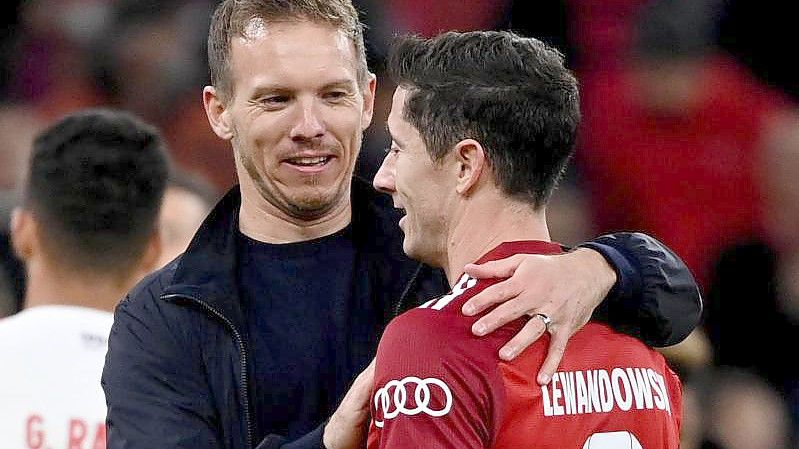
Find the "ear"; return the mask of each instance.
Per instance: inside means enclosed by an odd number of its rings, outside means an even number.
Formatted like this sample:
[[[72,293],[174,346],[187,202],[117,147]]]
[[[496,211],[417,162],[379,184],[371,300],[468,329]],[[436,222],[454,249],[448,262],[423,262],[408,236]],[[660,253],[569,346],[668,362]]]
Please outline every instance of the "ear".
[[[35,219],[30,211],[18,207],[13,210],[11,217],[11,240],[14,251],[17,257],[24,262],[28,262],[38,247],[38,233]]]
[[[480,143],[473,139],[465,139],[456,144],[453,153],[455,156],[459,171],[456,190],[459,194],[465,195],[472,191],[478,183],[483,173],[487,168],[488,161],[485,153]]]
[[[141,264],[140,263],[141,269],[145,275],[150,273],[155,270],[161,268],[158,264],[160,260],[162,252],[162,239],[160,229],[157,229],[152,232],[142,257]]]
[[[369,127],[373,119],[376,88],[376,76],[372,73],[368,73],[368,81],[362,93],[363,97],[362,129],[363,132]]]
[[[225,140],[230,140],[233,136],[233,127],[230,118],[230,114],[225,103],[219,95],[215,87],[211,86],[205,86],[203,90],[203,102],[208,120],[214,132],[221,138]]]

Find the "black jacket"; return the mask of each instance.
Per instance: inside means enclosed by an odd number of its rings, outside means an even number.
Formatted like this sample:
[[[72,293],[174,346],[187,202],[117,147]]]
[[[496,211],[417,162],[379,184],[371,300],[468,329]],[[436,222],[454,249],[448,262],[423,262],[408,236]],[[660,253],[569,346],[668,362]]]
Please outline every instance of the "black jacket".
[[[247,327],[236,284],[236,237],[240,196],[235,188],[216,206],[194,238],[185,255],[141,282],[117,307],[102,382],[108,406],[108,449],[190,448],[195,449],[215,448],[240,449],[279,447],[286,441],[274,434],[261,441],[253,441],[249,390],[247,343],[241,331]],[[653,345],[666,345],[682,340],[697,324],[702,305],[694,282],[686,267],[660,244],[642,234],[619,234],[589,242],[618,267],[621,279],[612,297],[600,309],[597,316]],[[402,252],[402,236],[397,225],[398,217],[387,196],[375,193],[367,183],[353,182],[353,232],[359,263],[366,265],[371,281],[386,294],[377,299],[384,312],[386,324],[395,314],[447,290],[443,273],[408,259]],[[283,447],[321,448],[322,425],[312,433]]]

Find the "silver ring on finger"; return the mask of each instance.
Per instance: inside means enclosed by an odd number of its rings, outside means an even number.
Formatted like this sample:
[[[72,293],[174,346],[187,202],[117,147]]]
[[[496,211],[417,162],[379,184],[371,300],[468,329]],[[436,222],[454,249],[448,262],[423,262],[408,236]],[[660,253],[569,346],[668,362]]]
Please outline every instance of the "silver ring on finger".
[[[552,322],[551,318],[547,315],[543,313],[536,313],[532,315],[533,318],[537,317],[541,318],[542,321],[544,325],[547,332],[550,332],[550,327]]]

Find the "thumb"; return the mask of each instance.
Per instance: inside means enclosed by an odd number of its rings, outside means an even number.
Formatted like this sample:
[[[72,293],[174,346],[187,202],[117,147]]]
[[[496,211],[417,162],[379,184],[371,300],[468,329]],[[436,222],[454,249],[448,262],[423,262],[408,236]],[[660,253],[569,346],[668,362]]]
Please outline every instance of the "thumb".
[[[504,278],[511,277],[520,264],[523,259],[518,254],[507,258],[495,261],[491,261],[481,264],[468,264],[464,267],[464,271],[470,276],[477,279],[492,278]]]

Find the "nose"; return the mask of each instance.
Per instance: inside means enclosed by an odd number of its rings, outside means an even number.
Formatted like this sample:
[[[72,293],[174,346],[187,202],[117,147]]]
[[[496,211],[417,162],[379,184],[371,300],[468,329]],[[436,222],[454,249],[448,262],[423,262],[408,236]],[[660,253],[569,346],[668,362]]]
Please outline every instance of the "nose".
[[[391,194],[395,191],[395,163],[396,157],[393,152],[389,151],[386,155],[379,169],[374,178],[373,183],[374,188],[379,191],[384,193]]]
[[[324,123],[315,100],[310,99],[305,101],[299,101],[299,107],[298,116],[294,125],[291,130],[290,137],[296,141],[307,141],[324,136],[325,130]]]

